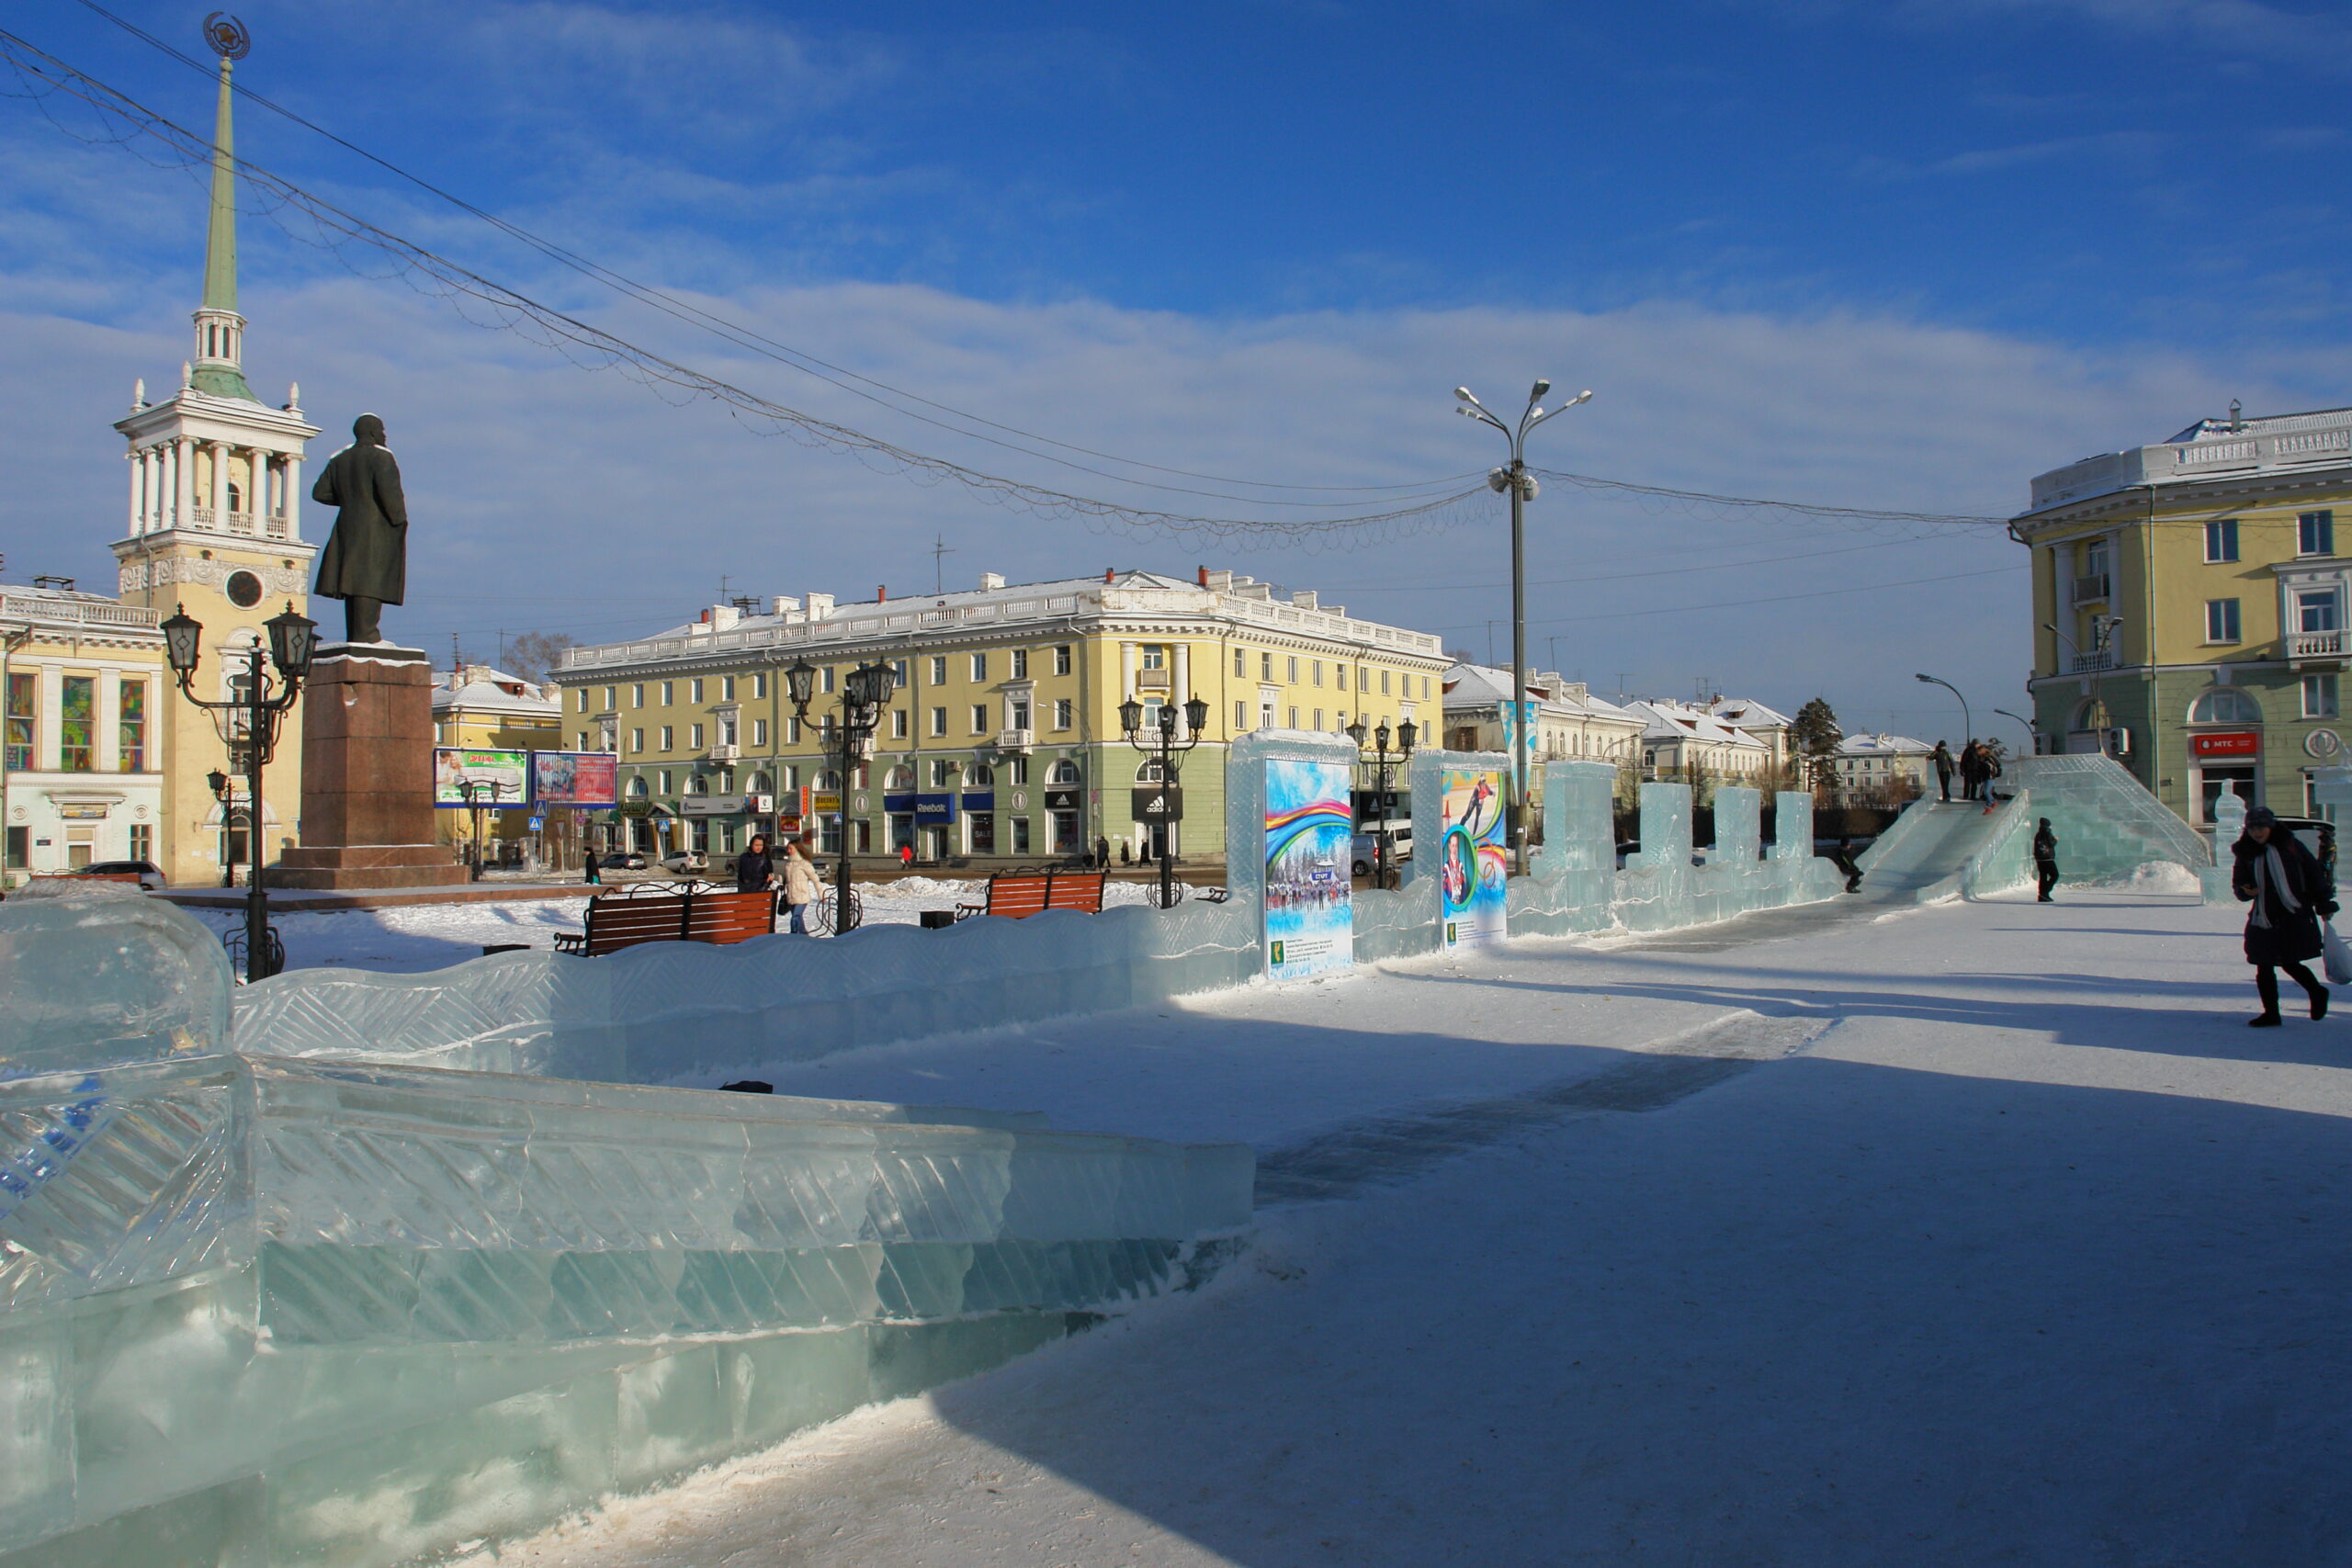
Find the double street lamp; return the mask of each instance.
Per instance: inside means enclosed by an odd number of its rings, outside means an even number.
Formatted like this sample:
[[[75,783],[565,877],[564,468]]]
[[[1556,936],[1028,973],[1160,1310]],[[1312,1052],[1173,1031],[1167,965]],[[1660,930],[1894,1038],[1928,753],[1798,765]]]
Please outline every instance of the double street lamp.
[[[262,859],[263,822],[263,769],[273,754],[285,714],[291,708],[309,672],[317,644],[317,624],[296,612],[289,603],[285,612],[265,623],[268,648],[257,644],[243,651],[249,662],[244,675],[232,678],[232,695],[220,701],[198,698],[192,683],[200,660],[203,626],[180,606],[162,625],[168,660],[184,695],[194,705],[212,712],[234,768],[242,762],[247,780],[246,840],[249,864],[244,941],[247,982],[256,982],[280,971],[283,958],[268,923]],[[216,772],[209,780],[222,801],[224,826],[228,820],[228,777]]]
[[[844,934],[859,924],[859,913],[852,896],[848,796],[851,775],[867,743],[878,728],[884,706],[898,686],[897,671],[888,662],[875,661],[853,668],[842,681],[840,722],[837,727],[841,840],[836,874],[834,933]],[[785,671],[786,693],[795,706],[797,721],[805,724],[815,694],[819,671],[804,657]]]
[[[1488,473],[1489,487],[1510,497],[1513,697],[1510,770],[1506,804],[1516,874],[1527,872],[1527,833],[1524,807],[1527,793],[1529,711],[1526,686],[1526,627],[1523,504],[1538,495],[1537,482],[1524,463],[1524,441],[1534,428],[1557,414],[1589,400],[1594,394],[1589,389],[1548,411],[1540,404],[1552,387],[1548,379],[1537,379],[1515,428],[1490,413],[1466,387],[1456,388],[1457,412],[1498,430],[1509,443],[1510,463]]]
[[[519,785],[510,786],[504,780],[460,778],[456,786],[469,814],[471,835],[471,880],[479,882],[483,874],[483,810],[497,807],[507,787],[516,787],[519,799]]]
[[[1417,737],[1417,726],[1408,718],[1395,731],[1399,749],[1393,760],[1388,750],[1392,732],[1385,720],[1368,732],[1360,717],[1344,730],[1361,752],[1369,735],[1374,748],[1375,808],[1377,812],[1375,886],[1385,889],[1392,886],[1389,776],[1392,767],[1409,760]]]
[[[1178,743],[1178,707],[1171,703],[1159,705],[1155,724],[1146,727],[1144,705],[1131,696],[1120,705],[1121,728],[1129,744],[1138,752],[1157,758],[1159,788],[1163,805],[1174,797],[1170,793],[1179,783],[1180,759],[1198,745],[1209,723],[1209,704],[1196,694],[1182,705],[1182,716],[1187,728],[1186,739]],[[1159,908],[1172,908],[1176,900],[1172,870],[1172,834],[1163,840],[1159,857]]]

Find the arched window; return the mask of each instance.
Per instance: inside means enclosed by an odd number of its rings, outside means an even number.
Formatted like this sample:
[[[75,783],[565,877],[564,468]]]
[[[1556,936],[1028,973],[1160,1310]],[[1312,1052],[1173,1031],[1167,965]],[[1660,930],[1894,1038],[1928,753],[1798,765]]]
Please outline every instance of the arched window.
[[[748,781],[748,793],[758,795],[767,795],[775,793],[773,782],[769,773],[763,771],[756,771]]]
[[[649,797],[650,792],[648,780],[642,774],[632,778],[629,784],[629,794],[632,798],[643,799]]]
[[[1047,782],[1053,785],[1076,785],[1081,782],[1081,774],[1078,764],[1074,760],[1063,759],[1055,762],[1049,773]]]
[[[709,793],[708,782],[706,776],[696,773],[690,777],[687,793],[695,795],[704,795]]]
[[[2254,697],[2243,690],[2233,687],[2213,687],[2201,694],[2191,705],[2188,722],[2194,724],[2260,724],[2263,720],[2261,709]]]
[[[1137,784],[1157,784],[1162,782],[1161,770],[1162,764],[1156,759],[1144,761],[1137,769],[1135,777]]]
[[[887,776],[884,788],[888,791],[897,792],[911,791],[917,787],[915,771],[910,766],[902,763],[892,768]]]
[[[972,789],[984,789],[993,787],[995,781],[993,769],[984,762],[975,761],[967,766],[965,776],[966,787]]]
[[[820,793],[837,794],[842,790],[842,774],[838,769],[827,769],[819,773],[815,782],[815,790]]]

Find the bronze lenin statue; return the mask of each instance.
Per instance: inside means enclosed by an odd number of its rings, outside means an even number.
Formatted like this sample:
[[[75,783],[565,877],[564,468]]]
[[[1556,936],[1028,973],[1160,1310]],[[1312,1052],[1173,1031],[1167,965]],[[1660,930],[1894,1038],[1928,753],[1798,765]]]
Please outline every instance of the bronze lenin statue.
[[[331,457],[313,488],[312,500],[340,509],[320,562],[315,594],[345,601],[347,642],[380,643],[379,614],[382,604],[401,604],[404,600],[406,512],[397,461],[385,445],[384,423],[374,413],[364,413],[354,423],[354,443]]]

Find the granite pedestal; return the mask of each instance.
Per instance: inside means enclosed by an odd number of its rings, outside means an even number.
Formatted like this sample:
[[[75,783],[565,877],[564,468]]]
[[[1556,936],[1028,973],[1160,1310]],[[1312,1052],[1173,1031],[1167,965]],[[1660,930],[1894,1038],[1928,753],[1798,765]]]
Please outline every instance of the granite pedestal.
[[[273,886],[306,889],[431,887],[464,883],[469,873],[437,841],[433,791],[432,671],[424,652],[387,644],[322,645],[315,656],[303,697],[301,845],[287,850],[268,878]]]

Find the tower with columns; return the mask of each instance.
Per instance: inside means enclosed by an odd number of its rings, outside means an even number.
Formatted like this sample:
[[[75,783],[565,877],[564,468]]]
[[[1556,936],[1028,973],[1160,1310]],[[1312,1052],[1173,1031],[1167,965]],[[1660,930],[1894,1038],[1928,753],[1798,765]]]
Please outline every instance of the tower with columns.
[[[228,678],[243,661],[224,657],[264,638],[263,624],[287,605],[305,609],[316,549],[301,534],[306,442],[321,432],[301,416],[298,388],[276,409],[254,398],[243,369],[244,318],[238,311],[230,59],[221,61],[202,303],[193,314],[194,352],[172,397],[152,403],[141,380],[130,412],[114,425],[128,439],[127,527],[115,544],[121,602],[168,613],[181,604],[206,627],[200,695],[226,695]],[[241,810],[242,781],[225,804],[215,799],[206,777],[216,768],[233,774],[223,740],[200,712],[172,695],[162,705],[168,874],[175,884],[218,874],[220,826]],[[298,836],[290,803],[300,798],[300,717],[299,705],[288,721],[269,773],[262,829],[268,860]]]

